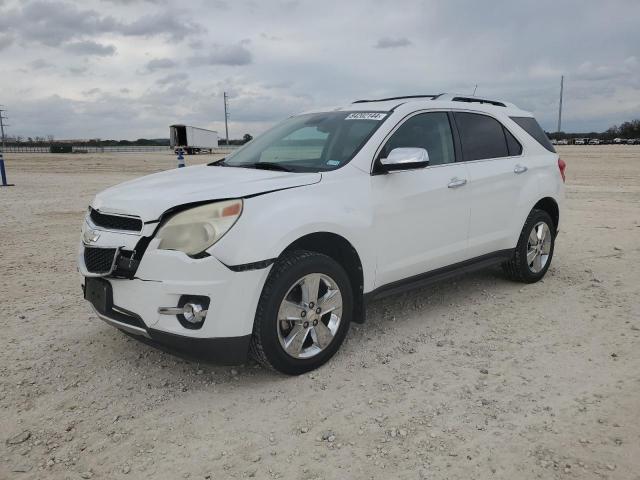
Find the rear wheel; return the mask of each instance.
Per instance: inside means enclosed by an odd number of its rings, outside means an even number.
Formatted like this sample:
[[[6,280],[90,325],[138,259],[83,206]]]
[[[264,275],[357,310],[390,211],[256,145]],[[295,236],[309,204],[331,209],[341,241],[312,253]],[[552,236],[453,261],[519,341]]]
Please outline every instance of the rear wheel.
[[[533,283],[539,281],[546,273],[550,265],[553,256],[556,233],[554,223],[547,212],[534,208],[529,215],[522,230],[512,258],[503,264],[503,268],[508,277],[514,280],[526,283]]]
[[[262,364],[286,374],[297,375],[319,367],[331,358],[339,348],[348,330],[353,310],[353,296],[350,281],[344,269],[330,257],[310,251],[295,251],[287,254],[276,262],[267,280],[261,296],[256,314],[251,349],[252,356]]]

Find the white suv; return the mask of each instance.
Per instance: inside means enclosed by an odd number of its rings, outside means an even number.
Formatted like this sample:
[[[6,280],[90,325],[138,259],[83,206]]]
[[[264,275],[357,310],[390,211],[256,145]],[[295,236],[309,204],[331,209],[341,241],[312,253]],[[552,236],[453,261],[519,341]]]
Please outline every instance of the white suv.
[[[166,345],[228,363],[243,362],[249,351],[260,363],[288,374],[299,374],[322,365],[339,349],[351,322],[365,322],[365,307],[368,300],[449,277],[453,273],[500,263],[509,277],[526,283],[542,279],[551,262],[564,196],[564,164],[532,115],[506,102],[443,94],[356,101],[350,105],[292,116],[220,162],[157,173],[113,187],[98,194],[91,204],[83,228],[78,261],[84,280],[84,294],[102,320],[152,343]]]

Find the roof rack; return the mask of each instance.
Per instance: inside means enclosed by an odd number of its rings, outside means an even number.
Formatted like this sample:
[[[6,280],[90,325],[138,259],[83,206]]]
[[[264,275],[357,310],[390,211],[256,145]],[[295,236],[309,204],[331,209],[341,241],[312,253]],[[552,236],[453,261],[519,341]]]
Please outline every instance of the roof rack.
[[[473,103],[488,104],[501,107],[506,107],[507,105],[505,103],[498,101],[473,97],[465,97],[457,96],[453,98],[452,97],[451,101],[456,101],[460,102]]]
[[[457,102],[476,103],[508,108],[517,108],[514,104],[506,102],[471,96],[459,95],[448,93],[441,93],[436,95],[414,95],[400,96],[377,99],[363,99],[354,101],[353,104],[399,100],[422,99],[439,100]]]
[[[379,102],[397,100],[407,99],[422,98],[426,98],[435,99],[440,95],[409,95],[407,96],[402,96],[392,97],[377,99],[363,99],[352,102],[354,104],[362,103]]]

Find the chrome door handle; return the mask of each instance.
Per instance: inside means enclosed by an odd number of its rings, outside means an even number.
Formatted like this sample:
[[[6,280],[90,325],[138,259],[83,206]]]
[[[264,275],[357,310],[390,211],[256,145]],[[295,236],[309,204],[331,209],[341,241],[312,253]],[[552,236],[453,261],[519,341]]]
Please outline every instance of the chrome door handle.
[[[525,173],[528,169],[527,167],[519,164],[517,164],[514,169],[514,173],[516,174],[520,174]]]
[[[448,185],[448,188],[457,188],[466,185],[467,181],[466,179],[462,179],[455,177],[453,178],[452,178]]]

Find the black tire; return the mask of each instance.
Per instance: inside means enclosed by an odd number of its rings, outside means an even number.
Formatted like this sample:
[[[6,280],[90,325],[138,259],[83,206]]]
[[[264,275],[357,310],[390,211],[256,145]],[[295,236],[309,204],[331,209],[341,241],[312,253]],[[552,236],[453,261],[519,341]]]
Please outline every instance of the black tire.
[[[268,277],[260,297],[255,317],[253,334],[250,346],[250,355],[264,366],[289,375],[298,375],[320,367],[332,357],[340,347],[348,331],[353,312],[354,303],[352,290],[348,275],[340,265],[330,257],[312,251],[298,250],[284,254],[274,265]],[[279,340],[277,318],[280,305],[288,291],[300,278],[313,273],[320,273],[328,276],[335,281],[342,295],[342,315],[340,323],[331,343],[315,356],[307,359],[295,358],[286,353]]]
[[[535,283],[544,277],[552,261],[555,245],[556,231],[554,223],[549,214],[543,210],[533,209],[530,213],[525,222],[512,257],[510,260],[502,264],[503,269],[506,275],[512,280],[524,283]],[[548,258],[543,268],[538,272],[533,272],[527,261],[528,238],[530,233],[534,226],[541,222],[545,222],[550,231],[551,237],[551,244]]]

